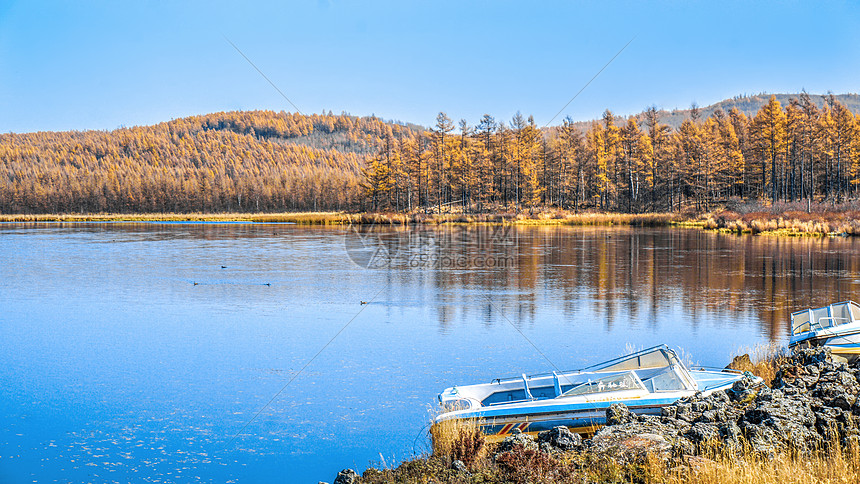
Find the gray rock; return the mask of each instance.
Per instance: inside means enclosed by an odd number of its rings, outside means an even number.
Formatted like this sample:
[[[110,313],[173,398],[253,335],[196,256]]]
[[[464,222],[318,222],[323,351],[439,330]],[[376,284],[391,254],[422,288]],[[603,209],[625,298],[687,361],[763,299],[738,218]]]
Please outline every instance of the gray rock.
[[[748,410],[744,414],[743,419],[754,424],[763,424],[771,426],[776,426],[778,422],[791,422],[806,426],[812,426],[815,422],[815,415],[810,406],[809,402],[802,399],[785,399],[774,400],[762,403]]]
[[[620,462],[638,462],[647,456],[652,455],[664,460],[670,458],[674,454],[679,455],[692,449],[692,444],[681,434],[690,428],[689,424],[681,420],[663,417],[651,416],[639,416],[636,420],[624,424],[606,426],[601,429],[589,440],[584,443],[584,448],[587,452],[604,455]]]
[[[708,410],[702,413],[701,417],[697,420],[700,422],[707,423],[718,423],[723,422],[727,419],[725,413],[722,409],[718,409],[714,410]]]
[[[713,402],[706,400],[701,400],[695,401],[695,400],[690,403],[692,412],[700,415],[704,412],[713,409]]]
[[[676,432],[671,428],[652,421],[644,423],[640,422],[605,427],[598,431],[589,442],[589,451],[596,454],[602,454],[622,463],[637,462],[646,462],[650,456],[654,456],[665,461],[671,457],[673,449],[673,443],[677,438]]]
[[[795,364],[803,366],[807,366],[832,362],[831,353],[831,349],[827,347],[816,347],[812,348],[808,348],[796,349],[790,358],[790,361]]]
[[[682,400],[674,405],[675,409],[675,414],[677,419],[690,423],[694,422],[698,416],[693,412],[691,403],[687,403]]]
[[[686,432],[685,436],[692,442],[697,445],[706,443],[706,442],[719,440],[720,433],[717,427],[713,425],[704,423],[696,423]]]
[[[756,395],[759,385],[752,379],[745,376],[744,378],[735,382],[730,390],[726,392],[731,400],[737,402],[745,402],[751,400]]]
[[[836,407],[845,410],[851,409],[857,400],[857,394],[860,393],[860,388],[855,377],[851,372],[840,370],[822,373],[819,378],[812,395],[821,399],[824,404],[831,407]]]
[[[499,445],[497,453],[507,452],[512,450],[517,447],[521,447],[527,450],[537,450],[539,447],[534,438],[527,434],[519,432],[516,432],[506,437]]]
[[[636,420],[636,416],[622,403],[614,403],[609,406],[606,411],[606,425],[622,425]]]
[[[458,472],[464,473],[468,472],[468,468],[462,460],[454,460],[451,464],[450,468]]]
[[[347,468],[339,472],[336,477],[333,484],[355,484],[358,480],[359,476],[355,470]]]
[[[673,405],[661,408],[661,416],[665,418],[669,418],[674,419],[677,417],[677,406]]]
[[[820,373],[819,368],[815,365],[804,366],[791,364],[784,366],[777,372],[774,382],[773,387],[778,389],[791,387],[805,389],[813,386],[817,383]]]
[[[860,415],[860,399],[858,399],[852,406],[851,410],[854,415]]]
[[[781,390],[773,390],[766,386],[761,387],[756,396],[756,402],[772,401],[775,398],[783,398],[783,394]]]
[[[582,440],[579,434],[572,432],[565,426],[557,426],[550,430],[546,431],[540,432],[537,439],[543,449],[543,444],[547,444],[552,447],[566,451],[582,448]]]

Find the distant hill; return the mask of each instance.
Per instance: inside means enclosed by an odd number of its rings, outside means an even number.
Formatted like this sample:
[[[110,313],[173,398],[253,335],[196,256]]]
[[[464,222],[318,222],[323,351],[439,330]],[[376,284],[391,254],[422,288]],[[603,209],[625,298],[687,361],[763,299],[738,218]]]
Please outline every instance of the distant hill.
[[[746,96],[738,96],[700,108],[701,119],[705,119],[718,110],[728,113],[732,108],[736,108],[749,117],[753,117],[769,100],[773,94],[784,108],[788,105],[791,99],[799,98],[801,93],[781,93],[777,94],[761,93],[756,95]],[[659,109],[658,113],[660,122],[677,129],[685,119],[691,119],[691,109],[677,109],[669,110]],[[834,98],[855,114],[860,113],[860,94],[848,93],[844,94],[834,94]],[[828,95],[810,94],[810,98],[819,107],[824,107]],[[574,124],[585,131],[591,124],[592,120],[575,122]],[[644,118],[644,111],[633,115],[641,123]],[[627,119],[628,116],[619,116],[618,119]]]
[[[728,113],[733,107],[750,117],[754,116],[769,100],[773,94],[783,107],[788,105],[791,99],[800,98],[800,93],[789,94],[785,93],[776,94],[763,93],[751,96],[739,96],[718,102],[705,107],[700,107],[702,120],[708,117],[718,110]],[[664,123],[676,128],[686,119],[690,118],[691,109],[661,111],[660,120]],[[835,99],[856,114],[860,112],[860,93],[834,94]],[[824,106],[828,95],[820,95],[810,94],[810,99],[820,107]]]
[[[299,145],[319,150],[333,150],[346,154],[353,154],[364,156],[375,154],[379,149],[382,138],[391,133],[413,137],[423,132],[425,128],[413,124],[386,120],[373,116],[358,117],[343,113],[339,115],[328,113],[304,115],[297,113],[266,111],[235,111],[214,113],[177,119],[166,123],[180,130],[192,134],[202,131],[215,131],[253,136],[261,140]]]

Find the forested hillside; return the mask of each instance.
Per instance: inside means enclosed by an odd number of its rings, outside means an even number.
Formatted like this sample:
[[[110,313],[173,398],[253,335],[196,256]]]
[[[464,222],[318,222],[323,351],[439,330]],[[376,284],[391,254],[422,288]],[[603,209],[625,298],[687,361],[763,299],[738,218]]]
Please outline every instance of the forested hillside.
[[[267,111],[217,113],[179,119],[151,126],[102,131],[0,134],[0,213],[187,212],[270,212],[310,210],[473,211],[515,210],[548,207],[630,212],[708,210],[734,200],[792,200],[841,201],[857,197],[860,180],[860,137],[855,96],[800,96],[789,97],[770,96],[754,114],[749,110],[762,100],[747,98],[723,101],[722,106],[687,111],[676,129],[666,122],[665,113],[654,109],[623,119],[606,110],[601,120],[581,124],[567,119],[559,126],[542,129],[531,118],[518,114],[505,123],[485,114],[474,126],[464,119],[456,123],[440,112],[435,126],[429,129],[383,121],[378,118],[328,114],[306,115]]]
[[[499,207],[530,208],[542,206],[628,212],[675,211],[687,208],[708,210],[733,200],[822,200],[838,202],[857,197],[860,180],[860,134],[857,117],[834,96],[827,97],[822,108],[810,96],[802,94],[783,107],[775,95],[751,118],[735,107],[727,112],[717,109],[707,118],[697,109],[676,130],[661,122],[658,110],[652,108],[641,115],[619,121],[609,110],[585,130],[569,119],[556,129],[541,131],[532,119],[518,115],[505,124],[486,114],[474,128],[462,120],[457,129],[444,113],[440,113],[436,125],[423,144],[394,137],[385,140],[378,155],[371,160],[364,185],[371,208],[405,210],[420,208],[439,210],[457,204],[467,211]]]
[[[304,115],[264,111],[219,113],[184,118],[146,127],[125,128],[112,131],[50,132],[0,135],[0,212],[4,213],[252,211],[279,211],[356,208],[360,202],[361,171],[368,154],[378,151],[382,139],[401,131],[413,134],[413,128],[386,123],[375,117],[360,118],[344,115]]]

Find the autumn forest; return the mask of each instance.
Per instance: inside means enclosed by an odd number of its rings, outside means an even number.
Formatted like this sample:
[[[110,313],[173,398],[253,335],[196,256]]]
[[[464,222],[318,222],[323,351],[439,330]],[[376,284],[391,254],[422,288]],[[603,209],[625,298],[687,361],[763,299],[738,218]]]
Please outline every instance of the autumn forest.
[[[519,113],[504,122],[486,114],[473,125],[464,119],[456,122],[440,112],[434,126],[427,128],[368,117],[326,114],[303,115],[269,111],[229,112],[183,118],[150,126],[103,131],[46,132],[0,135],[0,213],[41,213],[270,212],[333,210],[477,212],[531,210],[546,207],[639,213],[713,209],[734,200],[779,201],[815,200],[839,202],[857,197],[860,183],[860,118],[835,97],[800,94],[783,106],[774,96],[749,115],[735,108],[725,111],[717,109],[705,117],[698,108],[691,109],[676,129],[662,122],[666,113],[653,108],[624,119],[606,111],[600,119],[587,124],[566,119],[558,126],[544,127]]]

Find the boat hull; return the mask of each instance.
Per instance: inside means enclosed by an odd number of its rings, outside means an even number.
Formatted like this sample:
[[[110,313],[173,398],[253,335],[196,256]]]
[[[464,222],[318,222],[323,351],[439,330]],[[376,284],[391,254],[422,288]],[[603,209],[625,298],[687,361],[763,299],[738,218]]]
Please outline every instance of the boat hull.
[[[821,346],[827,346],[830,350],[832,354],[843,357],[851,361],[857,360],[860,356],[860,331],[852,334],[828,335],[817,336],[789,345],[790,348],[805,348]]]
[[[608,402],[606,405],[584,409],[523,415],[498,416],[480,422],[479,426],[489,442],[496,442],[500,441],[517,430],[533,435],[560,426],[565,426],[574,432],[590,436],[606,424],[606,410],[612,402]],[[641,415],[659,415],[662,408],[671,402],[662,402],[658,403],[628,406],[632,412]]]
[[[790,343],[789,348],[795,348],[816,347],[825,346],[830,348],[833,355],[840,356],[850,361],[857,360],[860,356],[860,328],[849,332],[840,332],[820,334],[814,336]]]
[[[687,369],[664,344],[608,361],[584,370],[559,373],[554,372],[518,378],[495,379],[489,383],[450,387],[437,396],[443,412],[435,418],[437,425],[448,421],[474,421],[489,441],[498,441],[517,431],[533,434],[563,426],[582,434],[589,434],[606,425],[607,410],[612,404],[623,403],[632,413],[643,415],[659,415],[663,408],[683,398],[698,394],[705,395],[730,388],[737,381],[748,376],[761,385],[761,379],[750,375],[728,370]]]
[[[570,404],[549,406],[545,408],[525,407],[506,409],[482,409],[472,412],[459,412],[455,419],[474,419],[478,421],[478,426],[489,442],[500,441],[517,430],[524,433],[534,434],[560,426],[568,427],[572,431],[585,435],[592,434],[602,427],[606,425],[606,411],[612,403],[624,403],[632,413],[643,415],[659,415],[662,408],[676,401],[684,395],[674,394],[661,397],[630,400],[609,400],[597,402],[583,402]],[[444,413],[438,422],[446,420]]]

